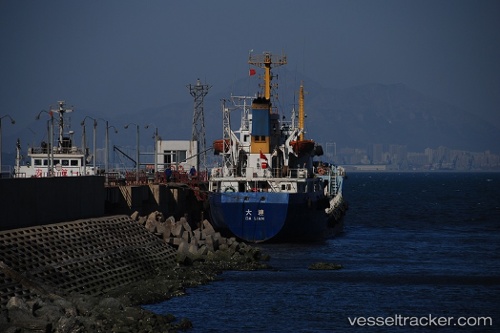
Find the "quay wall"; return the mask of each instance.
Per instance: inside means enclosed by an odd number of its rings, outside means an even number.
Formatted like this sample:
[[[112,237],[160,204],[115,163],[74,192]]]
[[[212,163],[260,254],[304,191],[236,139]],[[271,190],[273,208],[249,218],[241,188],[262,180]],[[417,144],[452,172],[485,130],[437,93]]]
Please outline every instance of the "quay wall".
[[[16,296],[25,299],[33,299],[44,293],[69,293],[76,292],[86,295],[97,296],[116,288],[152,277],[162,270],[176,266],[176,250],[160,238],[145,229],[142,225],[125,214],[94,219],[85,219],[62,223],[0,231],[0,309],[5,308],[10,298]]]
[[[184,217],[191,221],[196,220],[203,220],[203,203],[197,199],[192,189],[182,184],[145,184],[139,185],[105,186],[104,177],[94,176],[83,176],[81,177],[22,178],[0,179],[0,230],[5,230],[35,226],[81,219],[123,214],[129,215],[136,211],[143,215],[156,211],[162,212],[165,216]]]
[[[18,178],[0,179],[0,205],[2,214],[0,216],[0,230],[5,230],[79,219],[93,217],[105,216],[105,196],[104,177],[90,176],[80,177],[25,178]]]

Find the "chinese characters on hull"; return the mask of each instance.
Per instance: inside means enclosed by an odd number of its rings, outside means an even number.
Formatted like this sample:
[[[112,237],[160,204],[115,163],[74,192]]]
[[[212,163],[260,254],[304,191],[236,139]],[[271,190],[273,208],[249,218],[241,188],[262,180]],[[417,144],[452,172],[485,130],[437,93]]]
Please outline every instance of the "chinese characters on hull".
[[[255,212],[250,209],[247,209],[245,213],[245,221],[265,221],[264,209],[258,209],[256,210],[256,214],[254,214]]]

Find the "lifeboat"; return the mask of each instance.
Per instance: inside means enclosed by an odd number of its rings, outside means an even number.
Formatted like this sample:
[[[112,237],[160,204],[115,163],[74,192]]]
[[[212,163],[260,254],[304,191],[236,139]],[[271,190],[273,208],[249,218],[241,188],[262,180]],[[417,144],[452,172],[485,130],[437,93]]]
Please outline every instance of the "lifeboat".
[[[218,139],[213,142],[214,154],[218,155],[224,151],[224,152],[228,153],[228,148],[230,145],[230,140],[228,139]],[[224,150],[224,146],[226,145],[226,147],[225,151]],[[224,144],[224,140],[225,142],[226,144]]]
[[[315,142],[312,140],[298,140],[296,141],[291,141],[290,143],[292,147],[294,152],[299,155],[310,153],[312,152],[315,146]]]

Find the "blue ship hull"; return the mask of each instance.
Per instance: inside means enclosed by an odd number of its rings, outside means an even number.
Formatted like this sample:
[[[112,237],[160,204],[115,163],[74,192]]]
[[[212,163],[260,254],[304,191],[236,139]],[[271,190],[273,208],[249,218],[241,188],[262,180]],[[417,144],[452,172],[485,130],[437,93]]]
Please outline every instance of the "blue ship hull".
[[[224,193],[211,193],[209,201],[213,226],[223,232],[231,234],[245,241],[252,242],[277,241],[314,241],[324,239],[328,231],[328,217],[324,210],[327,201],[325,197],[317,193],[292,193],[254,192],[228,192]]]

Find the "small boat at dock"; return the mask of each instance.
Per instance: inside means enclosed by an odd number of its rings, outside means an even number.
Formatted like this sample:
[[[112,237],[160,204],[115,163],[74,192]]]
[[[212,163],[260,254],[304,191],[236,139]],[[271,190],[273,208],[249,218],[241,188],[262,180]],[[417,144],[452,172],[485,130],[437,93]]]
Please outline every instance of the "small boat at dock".
[[[59,101],[57,107],[51,109],[47,112],[50,118],[47,124],[47,141],[42,141],[39,146],[29,147],[27,155],[28,159],[24,165],[21,165],[21,145],[18,139],[16,147],[17,152],[16,156],[15,177],[20,178],[34,177],[38,178],[47,177],[61,177],[91,175],[96,175],[97,171],[89,163],[95,156],[90,156],[87,150],[74,145],[73,131],[69,130],[69,127],[65,120],[65,116],[69,113],[73,112],[73,109],[67,107],[64,101]],[[57,143],[54,143],[54,135],[55,119],[56,115],[58,116],[57,123],[58,128]]]

